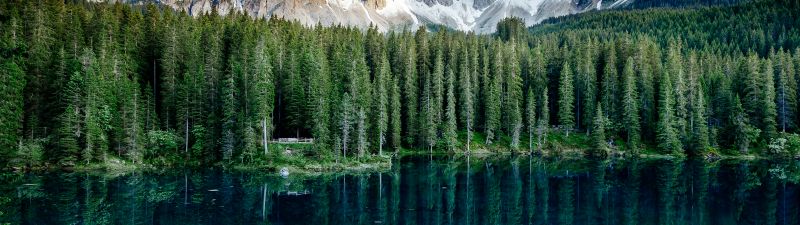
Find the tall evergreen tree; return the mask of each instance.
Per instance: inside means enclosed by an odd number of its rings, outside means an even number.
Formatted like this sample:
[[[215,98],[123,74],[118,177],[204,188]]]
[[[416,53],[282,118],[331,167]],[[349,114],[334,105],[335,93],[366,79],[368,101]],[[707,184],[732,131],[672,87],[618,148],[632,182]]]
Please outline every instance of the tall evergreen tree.
[[[734,142],[734,147],[739,150],[741,154],[747,154],[751,143],[758,136],[759,130],[749,124],[749,120],[741,102],[737,94],[734,99],[731,111],[729,120],[730,120],[732,134]]]
[[[535,136],[536,126],[536,96],[534,95],[533,88],[528,89],[525,111],[526,119],[526,124],[528,128],[527,133],[528,131],[529,152],[533,154],[534,141],[533,137]]]
[[[13,151],[21,140],[23,112],[24,103],[22,98],[25,85],[25,80],[24,73],[20,67],[14,62],[10,60],[4,60],[0,59],[0,77],[3,77],[3,82],[0,86],[0,96],[2,96],[4,102],[0,108],[0,150],[0,166],[5,167],[13,154]]]
[[[689,142],[687,152],[691,155],[702,155],[709,145],[708,134],[708,129],[706,119],[706,112],[704,92],[700,79],[699,64],[695,53],[691,53],[688,58],[688,69],[687,67],[688,87],[687,95],[688,103],[687,107],[689,114],[687,125]]]
[[[669,72],[665,72],[660,80],[659,95],[659,107],[658,111],[659,116],[657,124],[656,139],[659,150],[663,153],[668,154],[675,154],[680,153],[682,147],[676,130],[674,110],[673,109],[674,103],[673,99],[674,96]]]
[[[224,84],[221,91],[223,107],[222,143],[221,151],[223,160],[228,161],[232,159],[237,142],[236,143],[237,136],[236,123],[237,123],[236,119],[238,115],[238,106],[237,102],[238,94],[238,90],[235,79],[236,75],[242,69],[238,62],[231,62],[230,65],[229,71],[225,73]]]
[[[521,112],[521,107],[523,99],[522,87],[523,83],[519,66],[519,62],[517,58],[516,46],[512,44],[507,52],[508,66],[506,70],[507,74],[505,79],[506,93],[504,102],[505,104],[504,108],[506,109],[505,113],[508,119],[507,124],[508,133],[510,134],[512,138],[510,147],[515,150],[519,148],[519,141],[522,130],[523,122]]]
[[[566,61],[562,67],[560,78],[559,89],[559,110],[558,108],[559,125],[566,131],[567,137],[571,130],[575,128],[574,115],[574,95],[573,78],[571,70],[573,70]]]
[[[401,99],[400,92],[398,84],[400,80],[396,79],[391,79],[390,99],[389,103],[390,119],[390,123],[389,127],[391,135],[390,142],[392,146],[393,150],[398,151],[401,146],[402,130]]]
[[[269,150],[269,139],[271,139],[272,125],[272,120],[275,91],[271,60],[267,51],[267,38],[261,38],[253,52],[254,59],[253,70],[254,76],[255,90],[253,94],[255,118],[259,123],[257,127],[259,128],[261,135],[261,144],[263,148],[263,154],[266,155]],[[319,79],[315,79],[320,85],[324,85],[327,78],[324,73],[319,75]],[[326,102],[320,102],[318,107],[324,107]],[[324,87],[320,87],[317,90],[323,93]],[[324,144],[324,137],[322,140]]]
[[[501,106],[502,80],[503,72],[502,67],[503,63],[502,52],[498,47],[494,56],[494,61],[492,65],[493,69],[490,71],[494,72],[488,80],[485,80],[484,94],[485,100],[484,100],[486,140],[486,144],[491,144],[497,137],[496,132],[500,125],[501,115]]]
[[[447,74],[446,82],[447,84],[445,113],[445,117],[443,133],[443,137],[447,145],[449,150],[454,150],[457,144],[457,137],[458,139],[457,130],[456,103],[455,94],[455,75],[453,69],[448,69]]]
[[[792,93],[797,93],[797,81],[795,78],[795,70],[793,61],[791,58],[790,53],[787,53],[781,50],[778,54],[778,62],[775,66],[777,72],[775,76],[776,99],[776,103],[778,118],[778,126],[782,133],[792,129],[796,126],[796,121],[797,95]]]
[[[383,147],[386,142],[386,136],[388,132],[389,120],[389,95],[387,85],[391,85],[388,79],[391,79],[389,63],[387,57],[385,56],[380,57],[379,68],[377,68],[374,85],[374,95],[375,99],[373,105],[375,109],[376,123],[379,155],[382,155]]]
[[[595,157],[605,157],[608,153],[608,147],[605,130],[606,123],[607,121],[602,111],[602,106],[598,105],[595,114],[594,112],[595,117],[593,121],[593,126],[592,139],[593,149],[590,154]]]
[[[418,113],[418,80],[416,66],[416,60],[414,60],[416,56],[415,50],[413,42],[409,41],[403,56],[403,63],[404,67],[402,77],[402,90],[403,100],[402,109],[404,121],[404,133],[405,137],[404,142],[409,146],[416,144],[415,138],[418,136],[418,131],[417,127],[419,121],[417,117]]]
[[[760,109],[762,110],[762,131],[763,129],[762,138],[764,140],[768,140],[773,137],[776,137],[777,132],[776,128],[777,110],[775,99],[775,93],[774,70],[772,60],[768,59],[762,65],[762,80],[763,82],[761,90],[761,105]]]
[[[549,127],[550,114],[549,113],[548,88],[545,87],[544,91],[541,94],[540,98],[542,102],[540,109],[540,116],[538,122],[537,135],[538,139],[537,144],[538,142],[538,150],[541,154],[541,150],[546,141],[546,137]]]
[[[466,132],[466,152],[470,153],[470,144],[473,134],[475,108],[473,99],[475,95],[473,92],[473,76],[476,72],[470,71],[474,65],[470,65],[472,59],[477,59],[477,57],[468,54],[474,54],[474,52],[468,51],[467,48],[463,48],[462,54],[461,69],[459,80],[461,81],[460,86],[461,108],[460,106],[462,121],[464,124],[464,129]]]
[[[345,93],[340,106],[339,111],[340,116],[339,127],[341,130],[341,137],[342,139],[340,143],[342,148],[342,152],[341,154],[345,161],[347,158],[348,148],[351,136],[350,135],[352,131],[353,127],[353,121],[355,107],[353,106],[352,99],[349,93]]]
[[[604,70],[603,68],[602,85],[601,102],[602,106],[605,110],[604,112],[608,118],[616,118],[615,110],[617,107],[616,101],[618,100],[617,90],[618,86],[618,77],[617,64],[616,48],[613,46],[608,46],[606,52]]]
[[[629,149],[633,150],[634,153],[638,147],[640,136],[639,132],[640,130],[639,103],[639,98],[635,82],[634,65],[634,61],[632,57],[629,57],[626,62],[622,77],[623,83],[623,96],[622,103],[623,107],[622,111],[623,117],[623,122],[627,139]]]

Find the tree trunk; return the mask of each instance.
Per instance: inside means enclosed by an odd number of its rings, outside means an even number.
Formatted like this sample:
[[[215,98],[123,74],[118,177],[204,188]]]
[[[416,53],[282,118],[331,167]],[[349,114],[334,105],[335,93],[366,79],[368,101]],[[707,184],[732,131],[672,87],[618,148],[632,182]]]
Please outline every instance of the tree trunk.
[[[267,123],[266,118],[265,116],[262,120],[262,130],[263,135],[262,139],[264,148],[264,155],[267,155],[268,151],[268,147],[267,132]]]

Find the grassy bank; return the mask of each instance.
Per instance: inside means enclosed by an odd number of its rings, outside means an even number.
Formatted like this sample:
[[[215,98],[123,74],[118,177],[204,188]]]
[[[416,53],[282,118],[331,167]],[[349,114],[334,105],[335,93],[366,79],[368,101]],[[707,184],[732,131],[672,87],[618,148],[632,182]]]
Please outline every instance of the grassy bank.
[[[216,163],[205,163],[179,158],[161,158],[139,163],[134,163],[115,156],[107,156],[99,162],[68,167],[41,166],[15,169],[32,171],[59,170],[99,173],[110,175],[122,175],[136,171],[160,171],[181,168],[219,167],[229,170],[256,171],[277,174],[283,169],[293,174],[315,175],[329,173],[362,173],[391,170],[393,160],[405,156],[430,155],[452,155],[457,156],[467,154],[466,133],[460,132],[458,148],[447,149],[442,141],[433,148],[404,148],[396,152],[387,148],[382,155],[367,152],[361,157],[350,155],[346,158],[328,153],[321,153],[310,144],[295,143],[291,144],[270,144],[270,151],[266,154],[247,155]],[[493,156],[534,154],[543,158],[553,158],[577,160],[587,159],[592,146],[590,137],[584,132],[562,132],[554,131],[548,133],[541,141],[535,138],[531,144],[527,136],[522,137],[517,148],[511,148],[511,137],[503,135],[491,143],[486,143],[486,137],[483,133],[475,132],[469,144],[469,155],[479,161]],[[688,157],[683,154],[666,154],[659,152],[653,144],[644,144],[634,152],[627,148],[623,141],[609,143],[609,158],[666,159],[684,159]],[[705,161],[728,160],[752,160],[775,159],[780,157],[770,155],[767,148],[753,148],[747,155],[731,149],[709,148],[702,157]],[[786,156],[781,158],[798,159],[798,156]]]
[[[504,155],[517,154],[521,155],[534,154],[547,158],[572,158],[577,159],[588,158],[589,150],[593,149],[590,137],[584,132],[572,132],[568,133],[559,131],[548,132],[541,142],[534,136],[532,144],[527,136],[521,137],[518,148],[514,149],[511,146],[511,137],[503,134],[490,144],[486,142],[486,136],[479,132],[474,132],[469,147],[469,155]],[[608,157],[617,158],[668,159],[683,159],[688,157],[684,153],[670,154],[659,152],[654,144],[650,143],[641,144],[637,150],[631,150],[623,141],[617,140],[609,143]],[[768,147],[751,148],[747,154],[743,154],[737,150],[724,148],[709,148],[701,157],[708,161],[728,159],[755,160],[786,158],[800,159],[800,155],[772,155]],[[450,149],[446,148],[444,143],[438,143],[432,150],[428,148],[402,149],[401,156],[434,154],[438,155],[447,154],[467,154],[466,139],[467,135],[462,131],[459,135],[459,143],[456,148]]]

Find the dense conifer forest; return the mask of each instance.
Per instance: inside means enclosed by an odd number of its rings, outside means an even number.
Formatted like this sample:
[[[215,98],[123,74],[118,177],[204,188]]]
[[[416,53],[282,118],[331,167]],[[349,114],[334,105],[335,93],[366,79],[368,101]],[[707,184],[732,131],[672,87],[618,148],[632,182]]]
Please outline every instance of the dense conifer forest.
[[[313,145],[290,154],[301,154],[311,160],[360,160],[376,155],[389,155],[401,150],[428,152],[511,152],[555,155],[577,149],[589,156],[659,154],[694,157],[716,157],[722,155],[758,155],[768,157],[795,157],[800,149],[800,88],[800,3],[792,0],[750,1],[733,6],[602,11],[548,20],[543,24],[525,29],[524,22],[514,18],[502,20],[495,35],[480,35],[443,29],[381,32],[374,28],[306,26],[276,18],[258,20],[243,14],[221,16],[215,13],[193,16],[156,5],[99,4],[82,2],[9,0],[0,2],[0,158],[1,166],[76,166],[115,160],[156,165],[263,164],[293,148],[272,141],[281,138],[313,138]]]

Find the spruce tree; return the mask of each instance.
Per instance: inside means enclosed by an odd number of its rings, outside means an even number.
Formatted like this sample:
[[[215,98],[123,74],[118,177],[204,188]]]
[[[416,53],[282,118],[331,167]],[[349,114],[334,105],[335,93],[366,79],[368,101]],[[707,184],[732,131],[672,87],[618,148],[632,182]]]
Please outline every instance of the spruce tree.
[[[541,106],[539,107],[540,111],[540,116],[538,122],[537,135],[538,139],[537,144],[538,142],[538,150],[540,154],[542,149],[542,148],[545,143],[546,139],[547,132],[549,128],[549,119],[550,121],[548,93],[549,91],[547,87],[545,87],[542,93],[540,98],[542,102]]]
[[[528,89],[525,111],[526,119],[527,131],[529,138],[528,137],[529,147],[529,153],[533,153],[534,142],[533,137],[535,136],[536,126],[536,96],[534,95],[533,88]]]
[[[419,136],[417,127],[419,123],[418,116],[418,81],[415,56],[416,57],[414,46],[410,40],[404,54],[403,59],[402,90],[403,99],[402,110],[404,121],[403,128],[404,126],[404,143],[409,146],[415,145],[416,141],[415,137]]]
[[[752,141],[753,142],[760,132],[761,131],[749,124],[749,119],[746,113],[738,95],[737,94],[734,98],[729,120],[730,125],[732,126],[731,129],[734,142],[734,147],[739,150],[740,154],[748,154],[749,147]]]
[[[274,88],[271,60],[267,51],[267,42],[266,38],[261,38],[253,53],[254,59],[253,69],[254,77],[254,84],[255,92],[253,93],[255,118],[259,124],[255,127],[258,127],[261,134],[261,144],[263,148],[263,154],[266,155],[269,150],[269,139],[271,139],[273,106],[275,87]],[[322,83],[326,82],[324,74],[315,81]],[[322,87],[316,90],[323,91]],[[321,106],[327,106],[321,103],[320,103]]]
[[[475,56],[468,56],[468,53],[474,53],[472,52],[468,52],[465,47],[462,52],[461,72],[459,73],[461,82],[459,86],[460,87],[461,111],[462,121],[464,124],[464,128],[466,132],[466,152],[470,153],[470,145],[474,124],[474,120],[475,108],[473,99],[475,95],[473,92],[473,75],[475,72],[470,71],[472,66],[468,61],[472,61],[471,59],[477,60]]]
[[[605,110],[606,117],[613,119],[616,118],[615,110],[617,107],[618,96],[617,91],[618,86],[619,86],[618,82],[617,60],[616,51],[615,47],[612,45],[607,47],[607,50],[604,69],[603,68],[602,81],[601,102],[602,106]]]
[[[501,49],[496,49],[495,52],[492,72],[495,72],[485,82],[484,94],[485,100],[484,100],[486,140],[486,144],[491,144],[497,137],[497,130],[500,126],[501,114],[501,109],[502,77],[504,74],[502,68],[503,62]]]
[[[593,149],[590,154],[595,157],[605,157],[608,153],[608,147],[605,130],[607,120],[606,119],[602,111],[602,106],[598,104],[595,114],[594,112],[595,117],[593,120],[592,131],[592,143]]]
[[[778,128],[783,132],[793,129],[796,125],[796,119],[797,95],[792,93],[797,93],[797,80],[795,78],[794,64],[789,53],[787,53],[781,50],[778,55],[778,62],[775,66],[777,74],[775,75],[776,103],[778,119]]]
[[[238,105],[237,103],[238,91],[235,78],[237,72],[241,69],[239,64],[235,62],[230,62],[230,71],[225,73],[225,77],[221,92],[222,94],[223,108],[222,137],[222,146],[221,151],[223,160],[228,161],[232,159],[236,146],[237,134],[236,127],[238,112]]]
[[[345,93],[338,111],[340,115],[337,117],[340,118],[339,125],[342,140],[341,141],[342,152],[341,154],[346,161],[347,159],[348,147],[351,140],[351,136],[353,125],[354,114],[353,111],[355,110],[353,104],[352,99],[349,93]]]
[[[0,166],[5,167],[12,155],[13,151],[21,140],[23,112],[24,103],[22,98],[25,85],[25,75],[21,68],[14,62],[10,60],[4,60],[0,58],[0,77],[3,77],[3,81],[0,85],[0,96],[2,96],[4,102],[0,108],[0,159]]]
[[[659,95],[659,107],[658,111],[659,116],[656,128],[656,139],[657,145],[660,151],[665,154],[677,154],[681,152],[682,147],[677,134],[675,122],[675,117],[673,107],[674,105],[673,100],[674,94],[672,90],[672,85],[670,81],[670,74],[666,71],[660,80]]]
[[[763,74],[761,79],[763,82],[761,90],[762,90],[760,99],[761,99],[762,121],[762,140],[768,141],[772,138],[776,137],[777,132],[776,127],[777,109],[775,101],[774,69],[773,67],[772,60],[768,59],[762,65]]]
[[[623,96],[622,103],[623,107],[622,111],[623,117],[623,123],[627,139],[628,148],[635,152],[638,147],[640,136],[639,132],[640,130],[639,103],[639,98],[635,83],[634,64],[633,58],[629,57],[626,62],[623,74]]]
[[[390,119],[390,123],[389,127],[391,136],[390,141],[392,147],[395,152],[399,150],[401,146],[402,131],[401,110],[401,99],[399,87],[398,85],[399,81],[398,79],[391,79],[390,99],[389,103]]]
[[[380,57],[379,68],[378,66],[374,84],[374,95],[375,99],[373,104],[375,113],[372,115],[377,117],[376,118],[377,137],[378,143],[379,155],[382,155],[383,147],[386,142],[386,136],[388,131],[389,121],[389,95],[387,85],[391,85],[388,80],[391,79],[390,70],[387,57],[385,56]]]
[[[688,87],[687,95],[688,103],[687,107],[689,113],[687,123],[688,134],[687,153],[690,155],[702,155],[709,145],[708,134],[708,129],[706,119],[706,112],[704,90],[699,79],[701,75],[698,61],[695,53],[691,53],[688,58],[688,69],[687,67]]]
[[[447,84],[445,113],[445,117],[443,133],[443,137],[447,145],[449,150],[454,150],[457,144],[457,123],[456,110],[455,87],[455,75],[452,69],[448,69],[446,82]]]
[[[521,112],[521,103],[523,100],[522,85],[523,81],[520,72],[519,63],[517,59],[516,46],[512,43],[508,52],[507,50],[508,67],[505,72],[507,73],[505,81],[506,83],[506,94],[504,102],[506,111],[505,112],[508,119],[507,124],[508,133],[511,135],[511,148],[515,150],[519,148],[519,141],[523,124]]]
[[[580,68],[578,69],[582,82],[582,93],[581,100],[583,108],[577,110],[582,110],[583,114],[581,119],[582,121],[582,125],[586,127],[587,134],[591,133],[591,127],[598,98],[597,97],[597,80],[595,60],[595,42],[590,40],[586,44],[583,55],[583,59],[577,59],[580,60]]]
[[[574,94],[573,79],[571,70],[572,70],[568,62],[565,62],[562,67],[560,78],[559,89],[559,107],[558,111],[559,125],[565,130],[568,137],[570,132],[575,127],[574,116]]]

